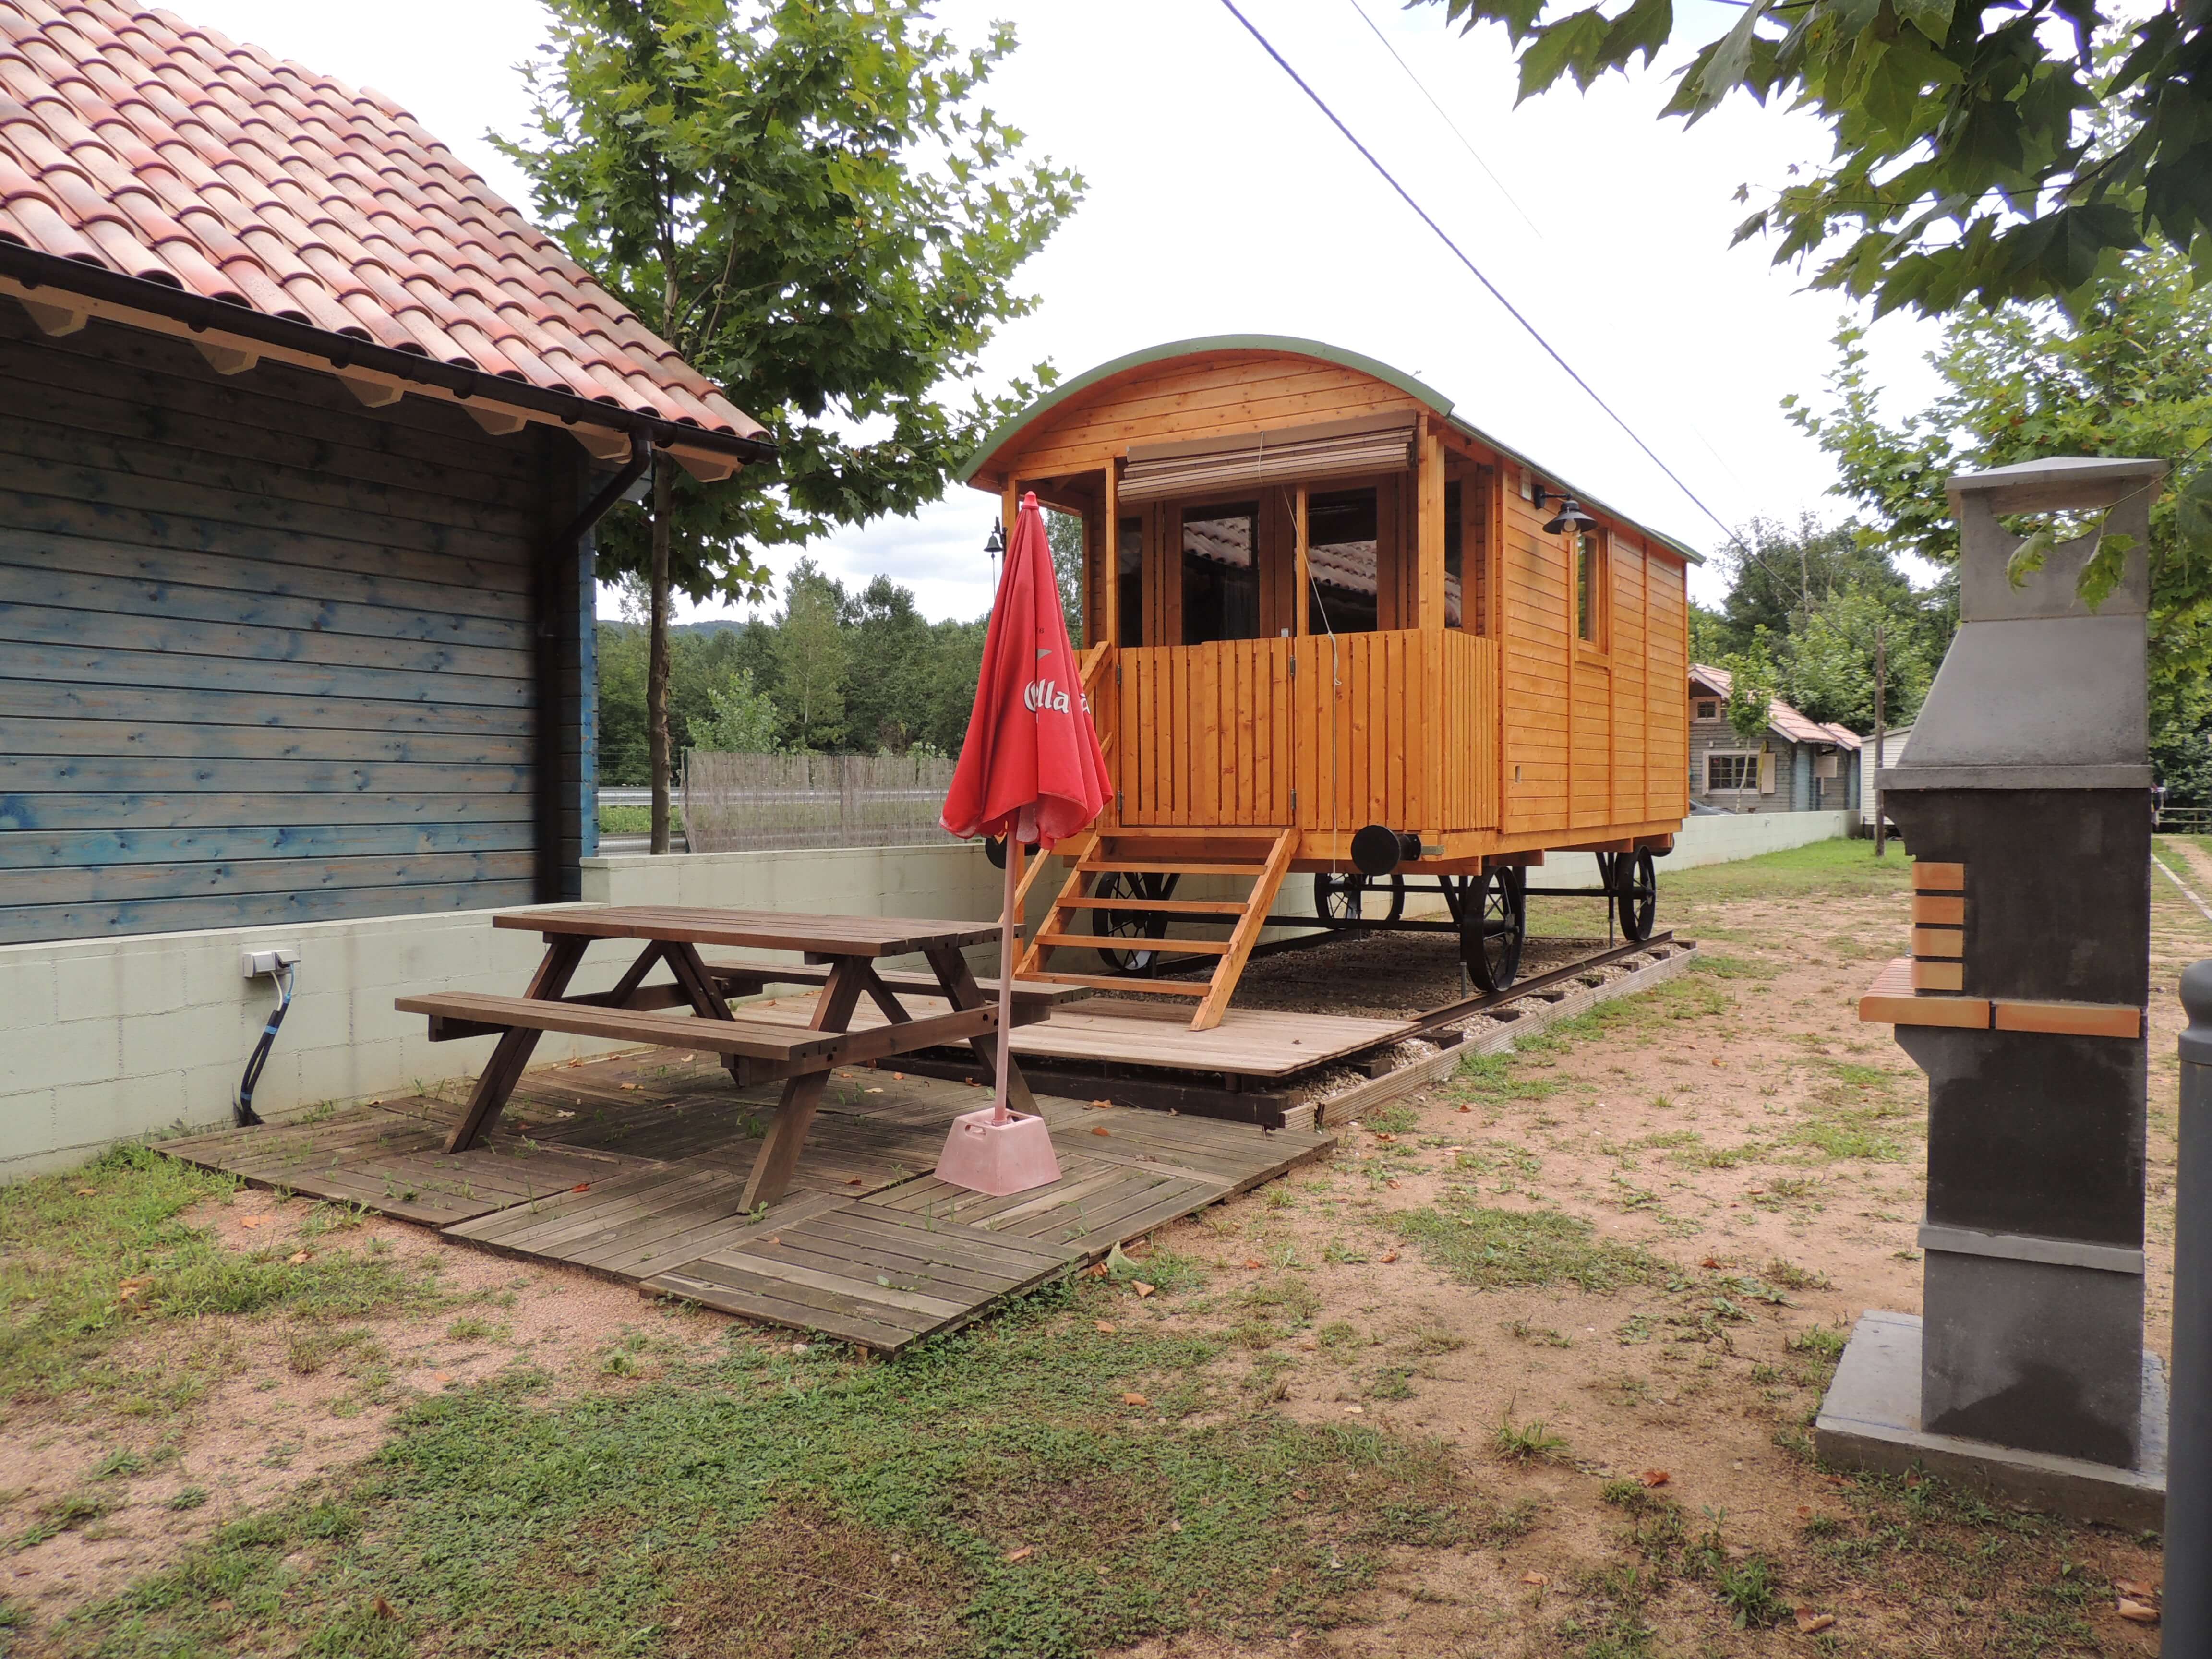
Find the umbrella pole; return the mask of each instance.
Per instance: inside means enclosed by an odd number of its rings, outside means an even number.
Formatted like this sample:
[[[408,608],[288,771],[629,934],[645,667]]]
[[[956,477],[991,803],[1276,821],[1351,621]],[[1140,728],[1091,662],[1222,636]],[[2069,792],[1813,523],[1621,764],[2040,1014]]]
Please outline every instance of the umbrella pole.
[[[1008,1088],[1012,997],[1018,928],[1015,915],[1023,849],[1018,825],[1010,825],[1006,845],[1000,963],[999,1024],[997,1037],[994,1123],[1008,1121]]]

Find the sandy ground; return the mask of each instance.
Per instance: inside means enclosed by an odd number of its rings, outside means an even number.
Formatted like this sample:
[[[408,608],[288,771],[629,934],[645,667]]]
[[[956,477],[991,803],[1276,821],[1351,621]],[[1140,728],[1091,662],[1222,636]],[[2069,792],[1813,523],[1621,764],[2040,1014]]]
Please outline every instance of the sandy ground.
[[[1337,1158],[1159,1232],[1153,1243],[1201,1265],[1200,1291],[1129,1302],[1129,1316],[1232,1334],[1218,1380],[1310,1422],[1359,1421],[1432,1442],[1510,1516],[1510,1534],[1448,1553],[1402,1554],[1355,1625],[1251,1652],[1509,1656],[1589,1652],[1592,1583],[1625,1561],[1631,1515],[1603,1499],[1607,1481],[1644,1477],[1701,1532],[1716,1516],[1732,1558],[1759,1551],[1778,1562],[1787,1601],[1836,1621],[1815,1637],[1731,1629],[1705,1586],[1676,1578],[1644,1607],[1650,1641],[1618,1655],[2155,1653],[2157,1632],[2118,1620],[2106,1591],[2080,1611],[2090,1636],[2046,1647],[2015,1644],[2001,1592],[1978,1601],[1925,1561],[1855,1573],[1808,1547],[1808,1525],[1855,1526],[1852,1488],[1811,1464],[1804,1442],[1823,1373],[1790,1341],[1815,1326],[1844,1330],[1868,1308],[1918,1310],[1925,1089],[1885,1029],[1856,1023],[1854,1000],[1881,961],[1905,948],[1903,894],[1744,899],[1674,904],[1661,922],[1700,941],[1705,969],[1629,1003],[1599,1031],[1558,1040],[1486,1084],[1446,1083],[1347,1138]],[[343,1347],[320,1351],[284,1321],[199,1321],[162,1339],[213,1382],[190,1400],[120,1415],[79,1401],[15,1414],[0,1440],[0,1528],[19,1539],[42,1508],[125,1452],[143,1468],[108,1478],[113,1512],[8,1556],[0,1585],[47,1620],[170,1560],[214,1528],[375,1450],[402,1401],[523,1361],[574,1389],[597,1387],[611,1344],[714,1345],[720,1321],[647,1304],[629,1288],[442,1242],[425,1228],[370,1221],[346,1242],[434,1265],[455,1304],[432,1315],[362,1322]],[[1673,1279],[1616,1291],[1470,1288],[1407,1237],[1407,1212],[1466,1202],[1573,1216],[1672,1265]],[[2154,877],[2148,1340],[2163,1352],[2169,1319],[2179,969],[2212,951],[2212,927],[2164,877]],[[244,1250],[295,1237],[311,1206],[248,1190],[193,1218]],[[2159,1578],[2155,1546],[2106,1529],[2063,1529],[2057,1547],[2096,1583]],[[1540,1421],[1562,1443],[1527,1462],[1499,1459],[1497,1429]],[[2212,899],[2212,860],[2191,846],[2179,859]],[[1169,1643],[1144,1652],[1212,1656],[1229,1649]]]

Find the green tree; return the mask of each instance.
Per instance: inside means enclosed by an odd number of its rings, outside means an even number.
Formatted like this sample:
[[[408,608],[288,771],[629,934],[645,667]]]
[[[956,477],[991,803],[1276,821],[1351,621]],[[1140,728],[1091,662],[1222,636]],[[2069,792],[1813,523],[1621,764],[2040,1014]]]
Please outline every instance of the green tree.
[[[822,573],[811,559],[801,557],[787,580],[785,607],[775,623],[775,652],[780,672],[781,703],[792,726],[793,746],[800,750],[830,750],[841,742],[844,733],[844,682],[849,657],[843,627],[844,594],[841,585]]]
[[[2169,0],[2124,25],[2107,21],[2087,0],[2020,0],[1993,7],[1946,0],[1749,0],[1684,69],[1666,112],[1695,122],[1734,93],[1816,112],[1833,137],[1830,159],[1802,167],[1737,230],[1737,241],[1765,230],[1778,233],[1777,263],[1818,255],[1816,284],[1932,313],[1950,312],[1974,295],[1985,306],[2019,298],[2076,296],[2117,272],[2124,255],[2156,240],[2194,253],[2200,270],[2212,271],[2212,8],[2200,0]],[[1677,44],[1674,0],[1631,0],[1613,14],[1535,0],[1428,0],[1467,30],[1485,21],[1503,23],[1517,48],[1523,99],[1571,75],[1580,87]]]
[[[1731,684],[1723,710],[1737,738],[1747,746],[1759,744],[1770,726],[1771,704],[1778,693],[1778,675],[1765,648],[1765,639],[1762,631],[1749,648],[1727,654],[1717,665],[1729,672]]]
[[[1944,388],[1927,408],[1892,421],[1881,408],[1858,328],[1846,325],[1836,337],[1840,356],[1826,411],[1785,398],[1791,418],[1829,452],[1839,471],[1838,490],[1863,509],[1870,545],[1954,566],[1958,536],[1942,487],[1952,473],[2069,455],[2159,456],[2174,464],[2151,504],[2149,674],[2154,746],[2182,763],[2204,730],[2207,672],[2212,668],[2212,472],[2201,460],[2212,436],[2212,289],[2193,287],[2186,264],[2172,252],[2149,251],[2095,286],[2072,316],[2053,304],[1966,307],[1948,325],[1941,348],[1930,356]]]
[[[706,690],[709,712],[705,719],[691,720],[686,747],[730,753],[774,753],[783,716],[771,697],[755,685],[751,671],[741,668]]]
[[[957,411],[942,401],[943,388],[971,380],[997,324],[1034,306],[1010,288],[1012,275],[1073,209],[1082,186],[1075,173],[1018,160],[1023,137],[977,102],[979,88],[1014,44],[1010,27],[996,25],[984,46],[963,52],[930,23],[924,0],[547,0],[554,21],[543,59],[524,70],[534,106],[530,135],[501,144],[532,178],[537,205],[569,249],[687,361],[732,390],[781,446],[781,466],[703,485],[663,462],[655,470],[650,513],[611,513],[599,536],[602,577],[642,573],[649,587],[648,742],[653,780],[653,849],[667,849],[669,593],[754,600],[766,587],[758,551],[933,501],[983,432],[1034,399],[1038,386],[1024,380]]]
[[[1058,588],[1072,643],[1079,648],[1085,644],[1084,591],[1085,535],[1083,520],[1076,515],[1048,509],[1044,515]]]

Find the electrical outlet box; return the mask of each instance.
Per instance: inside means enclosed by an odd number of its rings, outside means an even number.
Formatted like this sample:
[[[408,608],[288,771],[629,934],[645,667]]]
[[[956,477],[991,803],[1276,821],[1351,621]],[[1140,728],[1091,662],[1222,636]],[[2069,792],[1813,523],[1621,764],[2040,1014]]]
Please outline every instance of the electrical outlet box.
[[[241,976],[246,979],[275,975],[283,969],[296,965],[301,960],[300,951],[288,947],[276,947],[272,949],[243,951],[240,959]]]

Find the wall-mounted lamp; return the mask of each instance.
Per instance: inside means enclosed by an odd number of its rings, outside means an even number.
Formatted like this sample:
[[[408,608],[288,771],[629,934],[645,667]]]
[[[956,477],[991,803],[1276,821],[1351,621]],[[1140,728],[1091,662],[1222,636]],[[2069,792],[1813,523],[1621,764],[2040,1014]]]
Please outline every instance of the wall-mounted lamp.
[[[1595,527],[1597,521],[1572,498],[1548,490],[1540,483],[1534,490],[1534,504],[1540,511],[1548,499],[1560,502],[1559,511],[1543,527],[1547,534],[1556,534],[1566,529],[1579,532]]]

